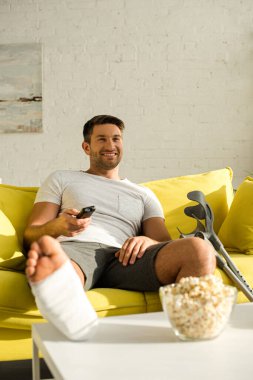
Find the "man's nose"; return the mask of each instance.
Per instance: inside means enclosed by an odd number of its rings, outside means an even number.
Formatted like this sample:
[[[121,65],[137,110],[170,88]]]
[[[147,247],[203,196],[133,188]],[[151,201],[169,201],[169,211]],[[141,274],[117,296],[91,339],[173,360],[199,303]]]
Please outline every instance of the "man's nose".
[[[108,139],[106,142],[106,148],[112,150],[114,149],[115,145],[113,140],[112,139]]]

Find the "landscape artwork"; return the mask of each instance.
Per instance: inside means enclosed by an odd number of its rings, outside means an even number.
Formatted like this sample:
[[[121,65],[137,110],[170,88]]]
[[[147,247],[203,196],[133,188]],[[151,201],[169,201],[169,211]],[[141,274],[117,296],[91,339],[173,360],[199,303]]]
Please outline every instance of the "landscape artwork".
[[[42,132],[42,59],[41,44],[37,43],[21,43],[17,44],[0,44],[0,133],[35,133]]]

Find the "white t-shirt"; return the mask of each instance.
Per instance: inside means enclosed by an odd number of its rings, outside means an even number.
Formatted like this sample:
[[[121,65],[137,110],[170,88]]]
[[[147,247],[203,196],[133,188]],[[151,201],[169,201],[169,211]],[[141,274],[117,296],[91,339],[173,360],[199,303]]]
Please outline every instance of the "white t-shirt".
[[[141,225],[143,221],[152,217],[159,217],[164,218],[163,210],[160,203],[157,198],[151,190],[143,186],[135,184],[126,179],[120,180],[114,180],[86,173],[82,171],[76,171],[64,170],[52,173],[45,181],[40,188],[35,199],[35,203],[42,202],[50,202],[60,205],[60,211],[69,208],[74,208],[78,210],[82,208],[94,205],[96,209],[92,216],[91,223],[87,229],[74,237],[68,237],[62,236],[57,239],[61,241],[78,241],[97,242],[111,246],[120,247],[129,237],[141,234]]]

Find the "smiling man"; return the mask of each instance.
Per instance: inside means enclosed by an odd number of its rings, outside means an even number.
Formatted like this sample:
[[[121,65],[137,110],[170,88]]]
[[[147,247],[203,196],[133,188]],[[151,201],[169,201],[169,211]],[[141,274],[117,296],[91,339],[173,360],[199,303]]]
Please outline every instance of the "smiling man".
[[[57,171],[50,175],[42,185],[38,192],[33,210],[24,235],[26,246],[31,246],[28,256],[26,273],[42,314],[71,339],[85,339],[97,321],[96,316],[83,291],[96,287],[104,287],[143,291],[157,291],[160,286],[178,281],[183,277],[203,275],[213,273],[215,266],[215,258],[212,246],[199,238],[191,238],[172,241],[165,226],[163,211],[158,200],[151,190],[120,177],[119,166],[123,153],[123,137],[124,123],[114,116],[100,115],[93,118],[84,125],[82,148],[91,161],[87,171]],[[80,219],[76,217],[81,209],[93,205],[97,208],[91,217]]]

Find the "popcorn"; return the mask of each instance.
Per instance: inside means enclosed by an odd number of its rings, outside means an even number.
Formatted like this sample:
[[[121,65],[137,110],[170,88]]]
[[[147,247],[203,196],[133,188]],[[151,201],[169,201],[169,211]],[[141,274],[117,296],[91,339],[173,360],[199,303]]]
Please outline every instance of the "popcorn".
[[[180,338],[185,340],[190,339],[209,339],[218,335],[222,330],[228,320],[232,310],[237,292],[236,288],[222,284],[222,280],[213,275],[207,275],[200,277],[192,277],[182,278],[179,283],[166,286],[160,288],[160,293],[162,300],[164,310],[168,315],[175,332]]]

